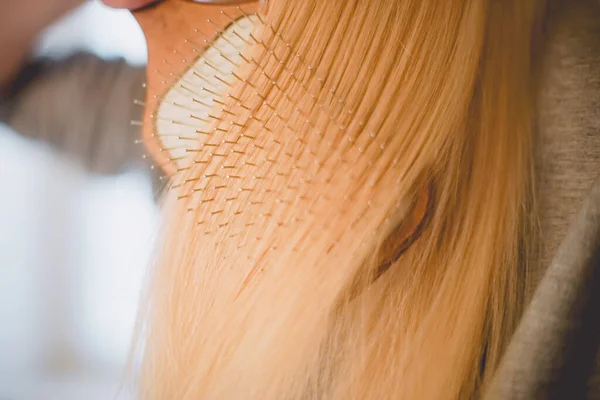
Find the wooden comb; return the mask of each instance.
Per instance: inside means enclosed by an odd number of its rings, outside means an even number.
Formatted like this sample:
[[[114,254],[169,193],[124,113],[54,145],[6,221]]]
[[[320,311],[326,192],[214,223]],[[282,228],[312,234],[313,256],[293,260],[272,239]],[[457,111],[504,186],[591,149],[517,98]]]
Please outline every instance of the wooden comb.
[[[203,54],[192,46],[181,46],[193,32],[201,32],[207,47],[237,18],[242,18],[257,12],[259,5],[257,1],[238,1],[233,4],[220,2],[208,3],[195,2],[188,0],[168,0],[133,12],[145,35],[148,49],[147,93],[143,123],[143,140],[156,165],[163,169],[167,175],[172,175],[177,167],[172,161],[172,153],[163,150],[168,147],[156,133],[156,122],[154,116],[164,96],[179,79]],[[410,246],[420,235],[428,219],[432,206],[432,189],[427,185],[418,192],[411,210],[399,226],[392,230],[381,246],[378,257],[379,266],[375,272],[375,278],[381,276]],[[165,63],[169,72],[167,76],[158,72]]]

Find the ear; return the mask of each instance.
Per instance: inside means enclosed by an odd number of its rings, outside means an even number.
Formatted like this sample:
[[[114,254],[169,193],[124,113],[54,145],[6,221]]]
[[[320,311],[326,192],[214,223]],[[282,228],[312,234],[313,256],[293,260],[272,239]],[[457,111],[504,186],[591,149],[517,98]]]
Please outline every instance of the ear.
[[[146,104],[143,121],[143,140],[156,165],[162,168],[167,175],[174,173],[176,168],[170,161],[169,151],[163,151],[166,147],[156,132],[156,122],[153,118],[164,96],[180,78],[202,56],[202,52],[186,43],[188,39],[198,36],[197,32],[201,32],[203,37],[208,39],[209,45],[231,21],[222,17],[224,12],[232,18],[241,18],[247,13],[254,13],[258,7],[258,1],[242,1],[237,4],[208,4],[186,0],[171,0],[157,3],[153,6],[140,9],[132,13],[144,32],[147,43],[148,53]],[[150,3],[142,0],[107,0],[106,4],[129,3]]]
[[[407,249],[416,241],[427,224],[432,212],[433,204],[433,187],[430,183],[429,187],[425,187],[418,191],[413,205],[407,217],[389,234],[380,247],[378,258],[377,269],[374,274],[375,280],[389,269],[394,262],[398,260]]]

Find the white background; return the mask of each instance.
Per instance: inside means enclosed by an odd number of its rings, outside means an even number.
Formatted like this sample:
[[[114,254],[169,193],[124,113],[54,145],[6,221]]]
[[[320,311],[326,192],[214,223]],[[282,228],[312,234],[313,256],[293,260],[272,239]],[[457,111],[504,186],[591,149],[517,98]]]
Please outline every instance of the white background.
[[[0,312],[0,400],[86,400],[129,399],[133,397],[122,379],[141,285],[153,242],[157,213],[147,175],[142,171],[127,171],[115,177],[95,177],[87,175],[40,144],[25,140],[5,126],[0,125]],[[60,57],[76,50],[92,51],[104,57],[123,57],[135,64],[145,63],[145,43],[137,25],[128,12],[111,10],[97,3],[89,3],[51,28],[40,41],[38,53]]]

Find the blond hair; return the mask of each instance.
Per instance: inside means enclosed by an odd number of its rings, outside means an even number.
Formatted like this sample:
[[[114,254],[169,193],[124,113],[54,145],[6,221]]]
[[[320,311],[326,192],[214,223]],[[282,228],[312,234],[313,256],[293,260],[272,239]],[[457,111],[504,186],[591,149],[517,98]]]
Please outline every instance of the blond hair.
[[[180,165],[165,200],[165,229],[144,312],[144,355],[141,373],[143,399],[432,399],[470,398],[483,392],[521,313],[527,263],[532,250],[531,51],[539,4],[534,1],[392,0],[274,0],[267,2],[242,58],[235,60],[236,71],[226,94],[214,104],[205,128],[197,129],[196,148],[185,150],[188,162]],[[414,241],[383,271],[378,264],[385,239],[411,217],[424,190],[429,198],[426,219]]]

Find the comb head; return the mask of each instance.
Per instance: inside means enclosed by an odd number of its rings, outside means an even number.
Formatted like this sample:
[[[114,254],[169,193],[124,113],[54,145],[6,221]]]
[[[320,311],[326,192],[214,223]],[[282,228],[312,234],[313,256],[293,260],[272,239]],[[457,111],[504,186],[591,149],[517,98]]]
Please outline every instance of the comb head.
[[[210,49],[212,42],[218,39],[222,31],[235,19],[245,16],[239,5],[205,4],[188,1],[163,1],[152,7],[136,11],[134,15],[145,34],[148,46],[148,64],[146,110],[144,115],[143,140],[149,152],[156,161],[156,165],[163,169],[168,176],[177,171],[177,164],[171,159],[181,157],[167,151],[174,139],[168,132],[157,128],[157,123],[164,117],[156,118],[160,105],[165,103],[165,96],[175,97],[173,90],[185,91],[182,87],[184,75],[195,76],[191,68],[206,49]],[[257,7],[255,2],[244,2],[244,8],[253,13]],[[218,83],[215,78],[203,71],[201,76]],[[186,129],[181,129],[175,136],[185,136]],[[208,93],[196,91],[196,95],[208,95]],[[196,108],[201,107],[202,103],[194,102]],[[221,64],[224,60],[217,59],[217,63]],[[189,119],[190,111],[184,114]],[[195,120],[193,125],[198,125],[199,120]],[[186,99],[191,99],[189,92]],[[192,81],[196,81],[200,78],[196,77]],[[171,119],[168,114],[165,119]],[[234,44],[239,41],[234,39]],[[209,86],[206,82],[203,86]]]
[[[382,161],[381,157],[392,137],[378,137],[377,121],[369,123],[369,114],[351,109],[345,95],[340,95],[315,63],[307,60],[301,49],[296,49],[260,14],[256,3],[224,7],[171,1],[140,12],[136,15],[146,33],[149,50],[148,94],[144,130],[144,141],[157,164],[170,177],[171,189],[194,218],[195,225],[205,236],[223,232],[239,246],[264,237],[263,231],[280,230],[301,225],[312,226],[311,235],[327,235],[331,227],[339,233],[339,224],[347,221],[349,229],[390,230],[409,205],[392,207],[397,215],[379,224],[369,220],[369,214],[380,207],[389,209],[395,198],[388,193],[395,182],[387,171],[395,167],[397,159]],[[329,251],[337,247],[340,233],[328,236]],[[406,226],[398,241],[402,242],[417,228]],[[266,247],[277,248],[279,236],[271,234]]]

